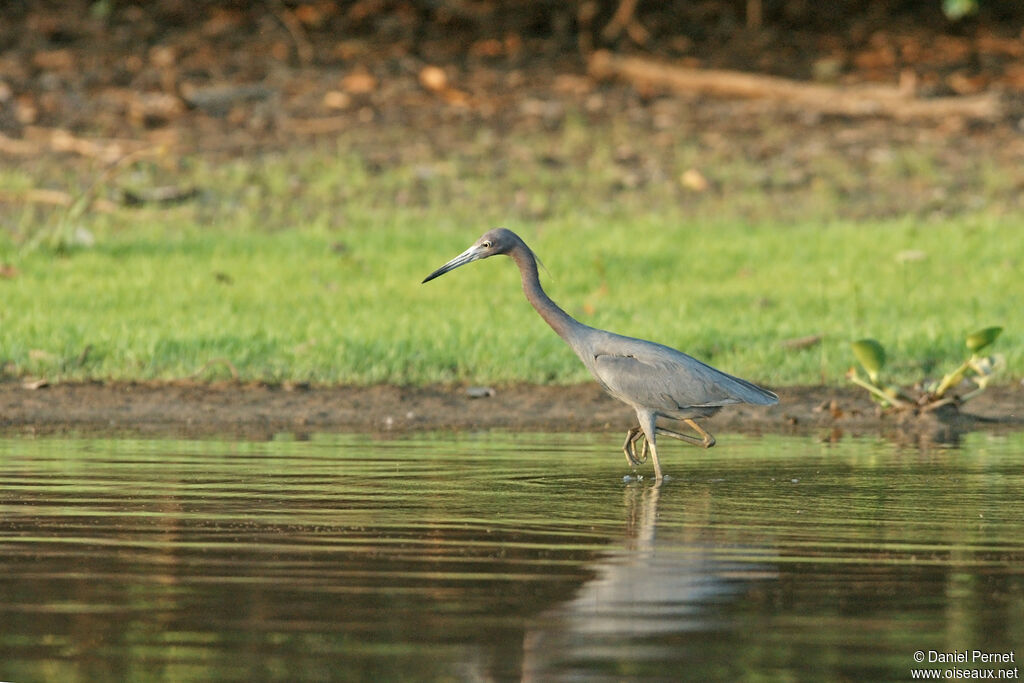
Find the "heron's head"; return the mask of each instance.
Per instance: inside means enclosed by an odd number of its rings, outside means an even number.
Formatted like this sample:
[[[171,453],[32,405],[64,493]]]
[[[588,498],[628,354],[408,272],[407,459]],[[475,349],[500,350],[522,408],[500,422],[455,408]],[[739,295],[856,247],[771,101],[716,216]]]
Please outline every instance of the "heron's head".
[[[422,282],[425,283],[442,275],[460,266],[495,255],[507,253],[523,241],[513,232],[504,228],[496,228],[487,232],[465,251],[427,276]]]

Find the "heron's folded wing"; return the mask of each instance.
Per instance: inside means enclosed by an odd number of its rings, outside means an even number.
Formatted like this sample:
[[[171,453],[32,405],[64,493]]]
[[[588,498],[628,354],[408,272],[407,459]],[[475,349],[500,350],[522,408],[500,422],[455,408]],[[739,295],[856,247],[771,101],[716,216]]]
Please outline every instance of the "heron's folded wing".
[[[647,358],[637,355],[597,355],[594,363],[599,380],[620,400],[658,410],[674,410],[691,407],[712,407],[744,402],[765,402],[761,395],[769,393],[743,380],[721,372],[682,353],[680,358]]]

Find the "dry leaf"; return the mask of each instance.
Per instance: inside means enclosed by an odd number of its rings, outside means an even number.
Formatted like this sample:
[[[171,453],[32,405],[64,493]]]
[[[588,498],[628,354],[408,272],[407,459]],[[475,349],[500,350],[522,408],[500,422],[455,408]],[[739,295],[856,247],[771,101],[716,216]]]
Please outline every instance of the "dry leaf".
[[[374,91],[377,87],[377,80],[373,75],[366,71],[356,71],[347,75],[342,79],[341,84],[342,89],[351,94],[368,94]]]
[[[946,80],[949,87],[959,95],[969,95],[982,92],[988,87],[988,77],[984,75],[969,76],[962,71],[958,71],[951,74]]]
[[[493,38],[488,39],[483,39],[475,42],[470,46],[469,51],[472,56],[479,57],[496,57],[501,55],[504,50],[504,46],[502,42]]]
[[[36,67],[46,70],[64,71],[72,69],[75,61],[73,53],[67,48],[47,50],[36,52],[33,56],[33,63]]]
[[[155,92],[135,93],[130,102],[128,110],[129,115],[135,122],[150,125],[168,121],[182,114],[185,110],[185,104],[179,97],[167,93]]]
[[[831,416],[835,419],[839,419],[843,417],[844,412],[836,400],[833,399],[829,404],[828,409]]]
[[[177,60],[177,51],[174,47],[162,45],[157,45],[150,49],[148,55],[150,61],[152,65],[158,68],[168,68],[173,66]]]
[[[335,10],[333,3],[322,3],[317,5],[311,4],[306,4],[300,5],[293,10],[293,14],[298,21],[308,26],[317,27],[324,23]]]
[[[470,98],[468,94],[462,91],[452,88],[446,88],[441,94],[445,102],[452,105],[461,106],[469,106],[470,102]]]
[[[710,185],[708,181],[701,172],[696,169],[691,168],[684,172],[679,179],[683,187],[698,192],[703,192],[709,189]]]
[[[215,36],[222,35],[236,29],[243,23],[245,16],[242,12],[238,10],[217,8],[212,11],[211,15],[203,24],[200,31],[207,36]]]
[[[419,81],[422,86],[428,90],[435,92],[443,91],[448,85],[448,81],[447,76],[444,70],[437,66],[429,65],[422,68],[419,74]]]
[[[346,93],[339,91],[334,90],[326,92],[323,99],[324,106],[331,109],[339,110],[346,109],[351,103],[351,97]]]
[[[38,107],[32,95],[28,94],[23,94],[18,96],[16,100],[15,115],[19,123],[24,124],[33,124],[37,120],[39,111]]]

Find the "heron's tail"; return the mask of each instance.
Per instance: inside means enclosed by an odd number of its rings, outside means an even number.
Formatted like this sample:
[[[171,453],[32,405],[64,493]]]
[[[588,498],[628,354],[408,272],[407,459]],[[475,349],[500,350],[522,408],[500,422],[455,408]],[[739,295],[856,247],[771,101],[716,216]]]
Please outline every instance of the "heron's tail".
[[[778,403],[779,397],[773,392],[758,386],[746,380],[731,375],[727,375],[732,381],[728,389],[733,396],[741,402],[756,405],[772,405]]]

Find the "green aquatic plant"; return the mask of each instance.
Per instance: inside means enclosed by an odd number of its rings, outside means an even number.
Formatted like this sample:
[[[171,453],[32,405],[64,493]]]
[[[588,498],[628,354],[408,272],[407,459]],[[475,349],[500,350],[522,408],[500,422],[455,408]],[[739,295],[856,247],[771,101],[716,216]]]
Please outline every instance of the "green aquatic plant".
[[[898,387],[883,385],[881,381],[881,372],[886,362],[886,354],[884,348],[877,340],[866,338],[854,342],[850,345],[857,360],[867,373],[867,378],[862,378],[855,367],[851,367],[846,377],[852,382],[868,390],[874,399],[884,408],[896,407],[901,408],[911,405],[910,399],[903,394]]]
[[[904,410],[914,408],[927,411],[946,405],[961,405],[984,391],[993,376],[1005,366],[1005,358],[1000,354],[981,356],[980,352],[992,345],[1002,331],[1002,327],[994,326],[975,331],[966,337],[965,346],[971,355],[956,368],[943,376],[941,380],[924,380],[916,385],[913,391],[907,391],[893,385],[887,385],[882,382],[881,374],[886,362],[885,348],[877,340],[866,338],[852,342],[851,347],[855,358],[867,374],[866,379],[852,366],[846,376],[853,383],[866,389],[883,409]],[[962,395],[951,395],[950,391],[961,384],[965,379],[973,383],[975,388]]]

